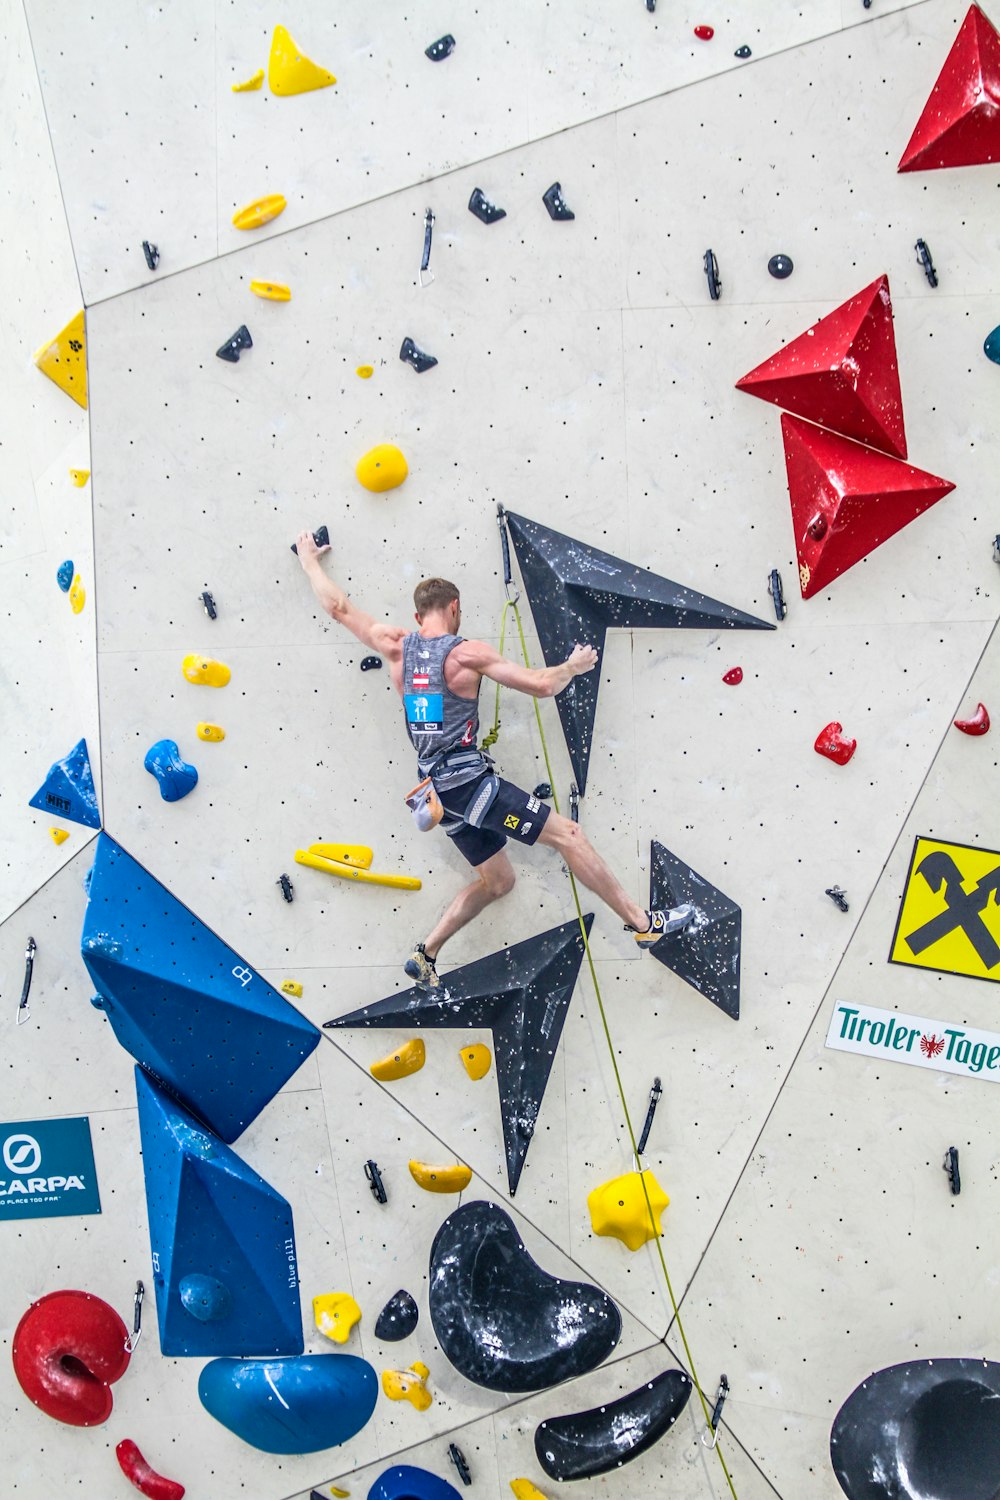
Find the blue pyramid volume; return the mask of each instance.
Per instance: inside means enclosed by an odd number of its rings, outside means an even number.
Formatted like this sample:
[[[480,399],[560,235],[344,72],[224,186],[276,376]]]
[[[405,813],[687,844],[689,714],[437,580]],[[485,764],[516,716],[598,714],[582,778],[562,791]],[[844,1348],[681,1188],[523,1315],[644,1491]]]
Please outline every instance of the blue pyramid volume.
[[[164,1355],[211,1356],[289,1355],[302,1352],[303,1340],[292,1212],[289,1203],[229,1148],[216,1139],[137,1067],[136,1084],[161,1351]]]
[[[94,828],[101,828],[101,819],[89,756],[85,739],[81,739],[65,757],[53,763],[40,789],[30,800],[28,805],[50,814]]]
[[[275,1095],[317,1045],[321,1034],[292,1005],[107,834],[99,835],[81,941],[81,954],[98,992],[94,1003],[105,1012],[121,1045],[171,1093],[223,1140],[232,1143]]]

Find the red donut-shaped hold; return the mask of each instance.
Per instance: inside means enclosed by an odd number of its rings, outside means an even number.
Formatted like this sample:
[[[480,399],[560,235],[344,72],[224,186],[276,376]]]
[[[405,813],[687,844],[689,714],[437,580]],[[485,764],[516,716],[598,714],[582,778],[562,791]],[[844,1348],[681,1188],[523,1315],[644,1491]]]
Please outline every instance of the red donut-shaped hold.
[[[61,1290],[45,1295],[32,1304],[19,1321],[13,1339],[12,1356],[15,1376],[28,1398],[51,1418],[76,1426],[93,1426],[105,1422],[112,1411],[113,1401],[110,1385],[125,1373],[130,1357],[124,1346],[129,1332],[117,1312],[100,1298],[80,1290]]]
[[[149,1500],[182,1500],[186,1488],[178,1482],[161,1475],[153,1469],[132,1440],[126,1439],[117,1444],[116,1453],[120,1467],[135,1487]]]

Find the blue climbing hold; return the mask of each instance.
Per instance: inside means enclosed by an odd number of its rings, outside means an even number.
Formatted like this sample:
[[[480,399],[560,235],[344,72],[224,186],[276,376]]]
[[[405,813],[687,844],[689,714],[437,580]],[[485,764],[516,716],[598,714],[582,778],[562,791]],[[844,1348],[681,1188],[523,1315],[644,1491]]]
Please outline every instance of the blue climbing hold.
[[[203,1322],[221,1321],[231,1315],[234,1301],[228,1287],[214,1277],[196,1273],[185,1276],[179,1281],[178,1288],[182,1305],[190,1315]]]
[[[316,1452],[343,1443],[365,1426],[373,1412],[379,1391],[377,1373],[367,1361],[356,1356],[334,1353],[265,1360],[216,1359],[204,1367],[199,1378],[198,1393],[203,1406],[216,1420],[249,1445],[272,1454],[299,1454]]]
[[[69,592],[75,573],[74,564],[71,559],[61,563],[57,571],[57,582],[60,589],[65,593]]]
[[[147,752],[144,761],[144,768],[157,779],[162,799],[171,802],[176,802],[192,791],[198,782],[198,773],[196,768],[182,759],[176,741],[163,739],[154,743]]]
[[[377,1479],[369,1491],[367,1500],[461,1500],[459,1492],[449,1483],[440,1477],[418,1467],[407,1465],[396,1465]]]
[[[30,806],[89,827],[100,828],[101,821],[90,762],[85,739],[81,739],[65,757],[52,765],[40,789],[29,802]]]
[[[1000,325],[998,325],[987,337],[984,343],[984,351],[986,355],[992,362],[1000,364]]]

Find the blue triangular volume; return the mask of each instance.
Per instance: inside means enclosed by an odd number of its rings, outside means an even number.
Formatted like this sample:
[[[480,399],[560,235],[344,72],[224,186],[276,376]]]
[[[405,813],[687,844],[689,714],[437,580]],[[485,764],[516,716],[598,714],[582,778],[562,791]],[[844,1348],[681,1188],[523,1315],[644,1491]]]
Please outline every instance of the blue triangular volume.
[[[123,1047],[167,1089],[223,1140],[231,1143],[263,1109],[317,1045],[321,1034],[292,1005],[107,834],[99,835],[81,943],[82,956],[99,994],[99,1001]]]
[[[137,1067],[136,1084],[161,1351],[165,1355],[218,1356],[269,1356],[302,1353],[303,1343],[292,1212],[289,1203],[229,1148],[216,1139]]]
[[[81,739],[65,757],[52,765],[41,787],[28,804],[53,816],[76,822],[92,828],[101,828],[101,819],[87,747],[85,739]]]

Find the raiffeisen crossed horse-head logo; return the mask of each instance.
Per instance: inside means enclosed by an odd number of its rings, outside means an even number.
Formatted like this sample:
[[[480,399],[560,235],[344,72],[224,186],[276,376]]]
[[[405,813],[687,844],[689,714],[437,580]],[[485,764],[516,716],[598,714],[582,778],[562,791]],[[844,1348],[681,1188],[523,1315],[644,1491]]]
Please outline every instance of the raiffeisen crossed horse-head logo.
[[[3,1160],[7,1171],[18,1177],[29,1175],[37,1171],[41,1162],[41,1149],[37,1140],[32,1136],[25,1133],[16,1133],[7,1137],[3,1145]]]

